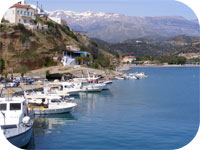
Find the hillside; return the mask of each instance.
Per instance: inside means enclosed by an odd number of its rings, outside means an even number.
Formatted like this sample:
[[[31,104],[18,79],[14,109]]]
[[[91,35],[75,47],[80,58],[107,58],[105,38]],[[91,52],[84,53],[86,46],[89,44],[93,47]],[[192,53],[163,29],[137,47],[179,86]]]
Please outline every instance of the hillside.
[[[93,12],[89,11],[80,13],[71,11],[63,11],[59,10],[57,11],[49,12],[49,15],[53,17],[60,17],[66,20],[69,26],[74,30],[87,32],[88,36],[93,38],[97,38],[109,42],[117,42],[124,41],[130,39],[147,38],[149,39],[162,40],[162,41],[175,36],[179,35],[196,36],[200,36],[199,27],[198,21],[188,20],[182,17],[178,16],[168,16],[146,17],[128,16],[121,14],[111,13]]]
[[[167,55],[178,55],[179,53],[200,52],[200,47],[199,49],[200,43],[200,38],[198,37],[193,37],[181,35],[180,35],[170,39],[160,42],[153,40],[143,38],[130,40],[127,40],[123,42],[117,43],[108,43],[98,39],[91,39],[96,42],[100,48],[104,49],[112,53],[117,53],[122,56],[127,55],[132,55],[140,57],[147,55],[154,57],[157,57]]]
[[[37,21],[48,25],[48,29],[38,30],[30,30],[26,28],[21,24],[17,25],[3,24],[0,25],[0,54],[5,61],[6,69],[9,72],[11,68],[14,69],[14,72],[18,72],[22,69],[26,68],[26,70],[29,70],[41,68],[47,66],[57,65],[57,63],[53,61],[52,57],[56,56],[61,60],[62,50],[66,49],[66,45],[73,45],[80,48],[83,51],[88,51],[91,55],[92,60],[95,61],[98,57],[100,55],[107,57],[108,54],[102,50],[98,49],[94,44],[90,42],[87,36],[70,30],[68,26],[63,26],[49,20],[48,21],[44,21],[37,17]]]

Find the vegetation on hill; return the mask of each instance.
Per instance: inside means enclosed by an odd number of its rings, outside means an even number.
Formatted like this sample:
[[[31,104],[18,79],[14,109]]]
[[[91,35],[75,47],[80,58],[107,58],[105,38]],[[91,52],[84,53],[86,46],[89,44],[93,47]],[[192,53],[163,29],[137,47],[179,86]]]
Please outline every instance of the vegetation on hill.
[[[155,58],[157,57],[172,56],[176,56],[181,53],[187,53],[196,52],[194,53],[200,52],[200,38],[198,37],[193,37],[181,35],[176,37],[160,42],[154,40],[144,39],[144,38],[129,40],[123,42],[117,43],[108,43],[98,39],[91,39],[95,42],[96,42],[99,47],[108,51],[111,53],[116,53],[121,56],[129,55],[133,55],[137,57],[142,57],[147,56],[147,55]]]
[[[5,69],[5,65],[4,61],[0,55],[0,74],[2,74],[4,69]]]
[[[16,72],[20,72],[20,66],[26,66],[27,70],[38,69],[38,68],[47,67],[55,65],[58,65],[60,61],[53,61],[53,57],[58,57],[58,60],[61,60],[62,55],[62,51],[66,49],[66,46],[71,45],[78,47],[83,51],[86,51],[90,53],[90,58],[84,58],[84,64],[93,67],[98,62],[98,67],[102,67],[109,68],[112,62],[104,64],[100,62],[107,62],[107,53],[99,49],[95,43],[89,40],[87,36],[70,30],[68,26],[61,25],[54,22],[50,20],[42,20],[42,18],[37,18],[36,21],[44,24],[48,25],[48,29],[36,30],[31,30],[21,24],[16,25],[6,24],[0,24],[0,54],[5,63],[5,70],[9,70],[11,68]],[[104,58],[99,62],[98,57],[100,54]]]

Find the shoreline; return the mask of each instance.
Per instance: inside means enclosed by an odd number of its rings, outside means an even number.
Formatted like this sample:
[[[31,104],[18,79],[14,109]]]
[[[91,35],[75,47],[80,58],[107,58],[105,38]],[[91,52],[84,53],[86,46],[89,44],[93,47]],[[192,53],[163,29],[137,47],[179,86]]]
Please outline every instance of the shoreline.
[[[142,67],[153,67],[151,68],[156,67],[163,67],[161,68],[170,67],[200,67],[200,65],[135,65],[130,67],[134,68],[139,67],[137,68]]]
[[[177,67],[181,68],[188,67],[196,67],[196,68],[200,67],[200,65],[159,65],[155,64],[151,65],[140,65],[126,64],[127,65],[123,65],[118,68],[118,71],[122,72],[127,71],[129,71],[133,69],[134,68],[171,68],[169,67],[173,68]]]

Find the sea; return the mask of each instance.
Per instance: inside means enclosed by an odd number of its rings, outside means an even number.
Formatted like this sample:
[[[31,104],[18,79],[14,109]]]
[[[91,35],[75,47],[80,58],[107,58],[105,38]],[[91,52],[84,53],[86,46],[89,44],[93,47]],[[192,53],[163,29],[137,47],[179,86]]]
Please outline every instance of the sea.
[[[94,93],[83,93],[74,101],[79,105],[73,112],[64,114],[41,116],[35,117],[34,132],[32,139],[27,149],[71,149],[104,150],[108,149],[117,150],[125,149],[148,150],[156,150],[154,149],[165,150],[177,149],[186,145],[193,139],[197,132],[199,123],[200,78],[200,67],[168,67],[164,68],[160,67],[147,67],[145,68],[134,68],[126,73],[137,72],[143,72],[149,77],[144,79],[134,80],[115,80],[113,84],[110,86],[110,90]]]

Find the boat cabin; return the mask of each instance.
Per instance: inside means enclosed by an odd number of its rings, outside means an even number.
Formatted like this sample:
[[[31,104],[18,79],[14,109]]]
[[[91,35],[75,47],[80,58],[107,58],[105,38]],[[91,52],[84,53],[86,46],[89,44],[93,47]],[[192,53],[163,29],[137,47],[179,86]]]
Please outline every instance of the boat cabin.
[[[0,123],[1,127],[3,125],[9,125],[16,124],[16,122],[19,123],[20,119],[18,118],[22,118],[27,115],[28,111],[27,113],[27,107],[26,102],[24,98],[15,98],[14,100],[6,98],[0,98]]]

